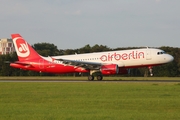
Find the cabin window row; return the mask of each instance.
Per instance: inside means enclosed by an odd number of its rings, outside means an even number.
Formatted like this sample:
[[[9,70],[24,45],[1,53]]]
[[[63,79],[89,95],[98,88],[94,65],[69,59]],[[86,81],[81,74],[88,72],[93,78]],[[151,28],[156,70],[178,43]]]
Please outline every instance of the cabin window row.
[[[94,60],[98,60],[100,58],[91,58],[87,59],[79,59],[74,61],[83,61]]]

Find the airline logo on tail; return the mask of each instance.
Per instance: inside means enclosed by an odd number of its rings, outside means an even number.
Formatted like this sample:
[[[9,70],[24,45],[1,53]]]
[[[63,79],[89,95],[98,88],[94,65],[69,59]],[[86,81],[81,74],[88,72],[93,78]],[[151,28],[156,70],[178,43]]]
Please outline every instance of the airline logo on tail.
[[[22,37],[17,37],[13,39],[15,48],[17,53],[19,57],[28,57],[30,54],[30,52],[27,42],[24,41]]]

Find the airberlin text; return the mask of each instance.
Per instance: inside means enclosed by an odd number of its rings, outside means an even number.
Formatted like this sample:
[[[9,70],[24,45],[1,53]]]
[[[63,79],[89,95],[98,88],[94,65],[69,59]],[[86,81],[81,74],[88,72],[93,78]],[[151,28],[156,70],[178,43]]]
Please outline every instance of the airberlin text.
[[[137,59],[144,58],[144,52],[133,51],[129,53],[117,53],[117,52],[105,54],[100,57],[100,60],[104,62],[109,61],[115,61],[124,60]]]

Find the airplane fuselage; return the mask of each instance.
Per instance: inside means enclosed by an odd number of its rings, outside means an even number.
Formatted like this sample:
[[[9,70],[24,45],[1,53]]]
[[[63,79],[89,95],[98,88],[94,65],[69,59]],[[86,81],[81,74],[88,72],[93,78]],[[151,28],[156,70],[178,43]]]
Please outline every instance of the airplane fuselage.
[[[165,54],[163,50],[151,48],[146,48],[148,49],[137,49],[127,50],[115,51],[101,52],[93,53],[81,54],[67,55],[61,56],[41,57],[43,58],[37,60],[25,61],[25,62],[31,64],[26,66],[12,63],[11,66],[18,68],[21,68],[25,70],[30,70],[42,72],[57,73],[62,73],[81,72],[89,72],[89,70],[86,70],[80,67],[76,67],[72,65],[69,65],[63,64],[63,62],[56,59],[66,59],[74,61],[78,61],[94,63],[109,64],[117,64],[119,68],[130,68],[155,66],[163,64],[168,62],[172,60],[173,59],[171,55],[167,54]]]
[[[153,48],[134,49],[128,50],[119,50],[115,51],[99,52],[94,53],[76,54],[72,55],[54,56],[44,57],[39,55],[19,34],[12,34],[12,37],[18,57],[19,61],[10,64],[10,66],[17,68],[19,68],[25,70],[29,70],[41,72],[54,73],[66,73],[81,72],[79,73],[85,72],[89,72],[88,80],[94,80],[94,75],[92,74],[97,74],[97,78],[98,80],[102,80],[102,75],[124,74],[127,73],[127,68],[145,67],[152,68],[152,66],[155,66],[163,64],[170,62],[174,59],[171,55],[167,54],[162,50]],[[151,75],[153,75],[152,72]]]

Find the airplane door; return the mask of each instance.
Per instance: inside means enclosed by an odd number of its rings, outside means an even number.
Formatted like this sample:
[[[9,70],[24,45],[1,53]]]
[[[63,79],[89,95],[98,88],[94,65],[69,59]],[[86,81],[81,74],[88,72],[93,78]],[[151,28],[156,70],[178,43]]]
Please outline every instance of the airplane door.
[[[39,68],[42,69],[44,68],[44,59],[40,59],[39,62]]]
[[[146,60],[151,60],[151,52],[152,51],[148,50],[146,52]]]

